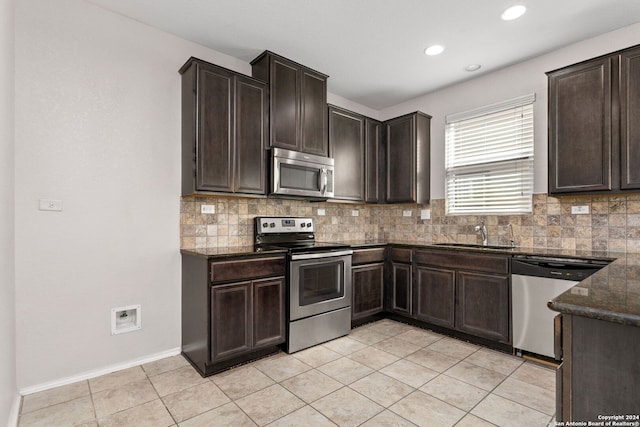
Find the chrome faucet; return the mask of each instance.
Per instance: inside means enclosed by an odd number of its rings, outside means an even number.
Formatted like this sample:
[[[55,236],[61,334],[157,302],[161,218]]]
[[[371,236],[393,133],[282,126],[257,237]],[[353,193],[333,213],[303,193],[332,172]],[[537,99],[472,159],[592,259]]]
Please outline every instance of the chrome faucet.
[[[483,220],[477,225],[475,226],[474,230],[481,233],[482,241],[483,246],[487,246],[488,242],[487,229]]]

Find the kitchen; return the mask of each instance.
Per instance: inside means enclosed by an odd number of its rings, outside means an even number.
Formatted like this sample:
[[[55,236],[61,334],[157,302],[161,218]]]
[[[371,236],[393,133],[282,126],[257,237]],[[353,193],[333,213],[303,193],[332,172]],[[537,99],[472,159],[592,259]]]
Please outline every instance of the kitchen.
[[[180,182],[180,87],[178,69],[191,55],[250,75],[250,64],[102,10],[89,3],[76,1],[48,2],[15,2],[15,149],[15,161],[7,170],[16,170],[5,178],[15,189],[15,198],[5,197],[15,225],[15,246],[3,248],[9,260],[15,258],[15,279],[7,278],[16,288],[3,299],[3,311],[9,316],[1,338],[10,344],[3,352],[3,414],[9,414],[18,390],[27,390],[111,368],[145,363],[151,358],[176,353],[180,346],[180,210],[195,210],[197,201],[179,206]],[[331,95],[328,101],[382,119],[417,110],[432,114],[432,158],[444,159],[444,115],[535,91],[536,135],[542,136],[535,148],[537,158],[546,158],[546,79],[544,72],[639,43],[637,23],[566,47],[427,96],[376,112]],[[422,206],[358,207],[328,204],[321,228],[329,240],[350,232],[349,240],[358,238],[361,233],[408,242],[422,234],[429,238],[436,227],[446,227],[453,239],[476,239],[478,235],[444,222],[443,185],[435,180],[445,175],[442,162],[432,161],[431,220],[418,220]],[[311,215],[320,205],[258,199],[218,199],[214,200],[219,213],[229,210],[228,223],[218,222],[215,236],[217,245],[233,244],[237,225],[238,245],[250,243],[253,235],[239,215]],[[597,207],[611,217],[606,238],[610,249],[638,252],[638,238],[626,232],[636,225],[625,222],[635,199],[611,197],[590,201],[594,215]],[[111,308],[140,302],[144,315],[141,331],[111,337],[107,315]],[[571,207],[571,199],[546,197],[546,163],[536,163],[534,208],[551,215]],[[554,239],[552,247],[578,247],[581,229],[574,227],[574,235],[516,235],[523,247],[537,239]],[[64,200],[63,212],[38,212],[37,200],[50,198]],[[497,217],[488,222],[490,240],[506,233]],[[410,209],[413,215],[408,219],[401,213]],[[375,226],[365,218],[377,217]],[[358,217],[351,216],[351,210],[361,211]]]

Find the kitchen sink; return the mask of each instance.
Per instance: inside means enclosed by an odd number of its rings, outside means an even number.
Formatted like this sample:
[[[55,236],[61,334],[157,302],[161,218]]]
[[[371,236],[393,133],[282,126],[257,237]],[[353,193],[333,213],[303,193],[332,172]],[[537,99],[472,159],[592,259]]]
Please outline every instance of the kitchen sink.
[[[435,246],[439,246],[458,247],[462,248],[485,249],[495,249],[512,250],[513,248],[508,245],[486,245],[466,243],[436,243]]]

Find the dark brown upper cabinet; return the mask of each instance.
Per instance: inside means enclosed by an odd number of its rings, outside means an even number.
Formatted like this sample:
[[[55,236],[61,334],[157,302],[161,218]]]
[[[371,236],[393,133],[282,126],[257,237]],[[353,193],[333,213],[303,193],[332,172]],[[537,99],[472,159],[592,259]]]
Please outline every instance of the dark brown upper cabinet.
[[[372,203],[382,202],[384,198],[380,196],[381,154],[382,124],[378,121],[339,107],[329,105],[328,109],[329,123],[329,155],[334,159],[335,165],[334,179],[335,183],[335,193],[334,200],[341,200]]]
[[[334,199],[360,202],[364,201],[365,157],[365,117],[355,113],[330,105],[328,109],[329,135],[329,154],[334,160]]]
[[[191,57],[180,70],[182,77],[182,196],[197,193],[236,193],[258,195],[266,195],[266,170],[265,149],[267,135],[268,91],[264,82]]]
[[[251,62],[253,76],[269,83],[270,123],[270,146],[324,156],[328,156],[327,123],[327,76],[269,51],[265,51]]]
[[[386,171],[386,203],[428,203],[430,195],[430,116],[420,112],[416,112],[392,119],[384,122],[386,153],[385,167]]]
[[[637,166],[640,161],[640,124],[634,118],[640,114],[640,47],[634,47],[547,73],[548,77],[549,120],[548,149],[549,156],[548,185],[550,194],[598,193],[615,192],[640,189],[640,170]]]
[[[621,162],[622,166],[621,177],[621,189],[626,190],[640,190],[640,120],[637,120],[640,116],[640,46],[620,53],[620,94]]]
[[[382,181],[384,174],[382,173],[384,166],[382,152],[382,123],[366,117],[365,122],[365,203],[380,203],[384,202],[384,194],[382,193],[384,186]]]

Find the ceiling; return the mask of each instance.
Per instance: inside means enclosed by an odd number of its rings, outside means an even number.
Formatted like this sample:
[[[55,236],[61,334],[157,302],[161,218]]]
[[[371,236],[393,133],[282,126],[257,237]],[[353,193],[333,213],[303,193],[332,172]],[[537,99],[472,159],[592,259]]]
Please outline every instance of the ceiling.
[[[392,106],[412,98],[545,53],[569,44],[626,26],[640,21],[640,0],[315,0],[87,0],[93,4],[248,62],[267,49],[329,75],[329,92],[377,110]],[[524,4],[528,12],[516,21],[504,21],[499,18],[504,9],[514,4]],[[431,57],[424,54],[424,48],[434,44],[446,46],[441,55]],[[483,68],[474,72],[464,71],[469,64],[481,64]]]

